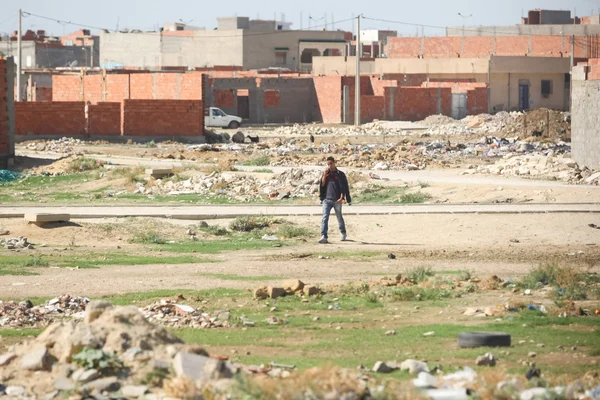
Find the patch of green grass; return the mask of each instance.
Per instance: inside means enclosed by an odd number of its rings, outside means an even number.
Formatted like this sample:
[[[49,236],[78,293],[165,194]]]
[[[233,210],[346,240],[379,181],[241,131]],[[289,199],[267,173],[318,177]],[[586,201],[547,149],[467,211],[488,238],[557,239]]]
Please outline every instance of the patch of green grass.
[[[271,161],[269,156],[265,155],[261,156],[259,156],[249,160],[243,163],[243,165],[248,166],[269,166]]]
[[[260,168],[252,171],[252,172],[257,173],[268,173],[272,174],[273,172],[273,170],[266,168]]]
[[[206,233],[216,236],[225,236],[229,235],[229,233],[226,228],[223,228],[218,226],[212,225],[211,225],[204,227],[200,227],[200,230]]]
[[[140,232],[134,235],[134,237],[129,240],[130,243],[147,244],[163,244],[167,243],[167,239],[161,236],[158,232],[152,231],[143,231],[145,232]]]
[[[384,296],[394,301],[432,301],[455,298],[456,297],[460,297],[460,292],[446,288],[422,288],[414,286],[412,287],[404,287],[392,288],[384,291]]]
[[[20,337],[33,336],[37,336],[44,330],[40,329],[0,329],[0,337]]]
[[[279,227],[277,232],[278,236],[282,236],[286,238],[309,237],[313,235],[313,231],[307,228],[291,224],[284,224]]]
[[[223,252],[245,250],[255,250],[267,248],[274,246],[274,242],[259,240],[241,240],[234,238],[227,240],[219,240],[205,241],[187,242],[171,243],[153,246],[152,250],[155,251],[181,253],[188,253],[195,252],[199,254],[217,254]],[[277,247],[283,245],[279,242],[276,242]]]
[[[435,273],[431,267],[418,266],[420,267],[416,267],[406,270],[405,274],[408,280],[414,283],[419,283],[427,280],[435,275]]]
[[[32,276],[39,275],[37,272],[25,270],[12,266],[8,266],[4,265],[6,266],[0,266],[0,276]]]
[[[153,141],[155,140],[152,140],[150,141],[146,143],[145,142],[145,147],[152,148],[156,148],[157,146],[155,142]]]
[[[417,184],[421,189],[430,187],[431,185],[427,182],[419,181]]]
[[[39,256],[33,256],[26,261],[21,265],[24,267],[48,267],[50,263]]]
[[[429,194],[421,192],[416,192],[418,193],[406,193],[401,196],[399,200],[395,201],[395,203],[402,204],[420,204],[425,202],[431,199],[431,197]]]
[[[102,165],[102,163],[94,159],[81,156],[74,159],[71,163],[69,170],[71,172],[81,172],[94,170],[100,168]]]
[[[246,276],[231,274],[229,274],[205,273],[207,274],[198,274],[199,276],[203,276],[222,280],[233,281],[273,281],[281,278],[270,276]]]
[[[82,256],[73,256],[63,257],[57,261],[57,265],[67,267],[92,268],[104,266],[119,265],[166,265],[187,264],[214,263],[219,261],[207,259],[203,259],[193,256],[176,256],[168,257],[147,255],[143,256],[130,255],[118,253],[113,253],[109,254],[94,254]]]
[[[273,224],[281,222],[277,219],[265,216],[238,216],[235,220],[231,222],[230,227],[231,230],[239,232],[252,232],[250,231],[266,228]]]
[[[246,295],[246,296],[250,295],[246,291],[233,289],[218,288],[220,289],[201,290],[175,289],[150,291],[144,292],[137,292],[115,295],[102,296],[101,298],[110,302],[115,305],[129,305],[141,303],[147,303],[164,298],[174,297],[180,294],[197,300],[212,299],[235,298]]]
[[[562,266],[554,264],[547,264],[533,269],[520,281],[520,287],[533,289],[541,285],[550,285],[556,288],[555,293],[558,298],[573,300],[583,300],[587,299],[589,295],[597,296],[597,294],[590,290],[587,285],[596,283],[600,279],[597,275],[582,272],[576,268],[571,266]],[[583,286],[581,282],[587,283]]]

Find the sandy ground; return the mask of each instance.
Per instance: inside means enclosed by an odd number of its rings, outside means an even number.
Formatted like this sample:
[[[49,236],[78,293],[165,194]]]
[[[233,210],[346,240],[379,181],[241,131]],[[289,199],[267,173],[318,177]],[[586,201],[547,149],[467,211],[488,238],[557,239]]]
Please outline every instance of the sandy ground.
[[[205,274],[224,274],[284,278],[298,278],[311,283],[339,283],[388,275],[393,276],[415,266],[429,266],[440,271],[470,270],[478,276],[494,274],[504,277],[524,274],[532,267],[549,262],[574,265],[585,270],[600,271],[600,230],[589,228],[590,223],[600,224],[597,214],[564,214],[540,215],[459,215],[348,216],[346,221],[351,242],[340,242],[336,230],[335,217],[330,222],[330,245],[316,245],[320,217],[295,217],[290,220],[314,229],[315,237],[296,246],[210,255],[206,257],[220,262],[209,264],[126,266],[107,266],[97,269],[40,269],[38,276],[0,276],[1,299],[35,296],[49,297],[67,293],[85,295],[97,295],[165,289],[203,289],[221,287],[248,289],[267,282],[216,279]],[[47,243],[48,247],[24,251],[20,254],[55,254],[65,247],[73,240],[78,247],[73,252],[110,252],[125,251],[129,254],[146,254],[145,246],[126,244],[126,237],[117,238],[117,232],[107,233],[97,227],[97,223],[116,222],[112,220],[77,221],[70,226],[45,229],[26,224],[21,220],[10,219],[0,221],[11,232],[11,236],[27,236],[32,243]],[[160,220],[165,232],[175,237],[184,237],[185,228],[194,222]],[[368,258],[358,257],[356,252],[376,251],[381,253]],[[0,259],[14,253],[0,249]],[[392,261],[385,256],[391,252],[398,257]],[[219,220],[216,224],[227,225],[229,220]],[[329,259],[319,259],[319,255],[332,255]],[[120,220],[128,225],[136,222]]]

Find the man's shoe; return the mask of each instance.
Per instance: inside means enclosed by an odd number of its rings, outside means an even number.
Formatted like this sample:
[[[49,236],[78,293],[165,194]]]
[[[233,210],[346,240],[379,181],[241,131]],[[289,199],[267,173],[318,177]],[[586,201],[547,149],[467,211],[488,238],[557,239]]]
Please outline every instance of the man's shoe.
[[[322,236],[320,240],[317,242],[320,244],[326,244],[328,243],[328,239],[324,236]]]
[[[342,233],[341,236],[341,241],[345,241],[347,240],[347,236],[346,233]]]

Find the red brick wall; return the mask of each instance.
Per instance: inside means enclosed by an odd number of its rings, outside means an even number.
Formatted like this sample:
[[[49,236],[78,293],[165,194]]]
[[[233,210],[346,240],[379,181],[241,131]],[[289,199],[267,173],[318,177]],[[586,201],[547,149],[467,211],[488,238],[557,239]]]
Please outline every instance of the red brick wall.
[[[465,42],[463,51],[461,53],[461,57],[466,58],[483,58],[488,56],[492,52],[493,46],[493,37],[471,37],[467,40]],[[461,45],[459,41],[459,46],[463,45]],[[461,50],[460,46],[459,51]]]
[[[264,106],[265,108],[274,107],[278,107],[280,104],[280,94],[279,90],[265,90],[264,93]]]
[[[325,123],[342,123],[342,78],[339,76],[319,76],[313,78],[316,94],[317,102],[316,119],[320,119]]]
[[[89,101],[93,103],[97,103],[102,101],[103,84],[101,75],[90,75],[84,77],[83,82],[84,95],[84,99],[86,102]],[[76,99],[72,99],[71,101],[76,101]]]
[[[525,36],[508,37],[506,36],[497,36],[496,39],[496,50],[495,54],[501,56],[524,56],[528,54],[529,41],[529,37]]]
[[[88,112],[88,133],[91,135],[121,135],[121,103],[117,102],[103,102],[96,105],[90,105]]]
[[[130,99],[130,75],[126,74],[113,74],[111,75],[107,75],[106,80],[106,96],[105,101],[110,102],[119,102],[125,99]]]
[[[449,37],[430,37],[422,38],[392,37],[388,38],[388,58],[416,58],[421,56],[425,58],[485,58],[490,54],[500,56],[563,57],[569,57],[572,46],[568,37],[541,35],[525,36]],[[596,57],[600,52],[600,38],[589,36],[587,37],[576,37],[575,58]]]
[[[395,38],[391,37],[388,40],[388,44],[386,48],[388,58],[417,58],[421,53],[421,38],[402,38],[402,40],[395,40]]]
[[[213,92],[214,106],[221,108],[230,108],[234,107],[235,103],[234,91],[232,90],[214,89]]]
[[[202,101],[196,100],[124,100],[123,104],[122,121],[122,129],[123,135],[140,136],[199,136],[203,135],[204,129],[204,115]]]
[[[361,122],[370,122],[376,119],[380,120],[384,118],[384,96],[361,96]]]
[[[6,61],[0,56],[0,155],[6,155],[10,153],[9,148],[9,122],[7,98],[7,93],[8,89],[7,80]]]
[[[145,73],[140,73],[136,74],[129,74],[129,82],[131,86],[130,93],[130,99],[146,99],[144,100],[154,99],[154,81],[153,74]]]
[[[180,99],[185,100],[202,100],[202,84],[203,74],[191,72],[192,73],[181,74],[181,86]]]
[[[182,74],[170,73],[165,74],[159,73],[154,74],[155,84],[155,99],[176,100],[179,98],[178,88],[179,86],[179,76]]]
[[[467,91],[467,113],[470,115],[476,115],[488,112],[488,99],[487,88],[481,87]]]
[[[35,97],[34,101],[41,102],[52,101],[52,88],[50,87],[36,87]]]
[[[85,119],[84,102],[16,102],[15,107],[16,135],[72,135],[83,134],[85,130]]]
[[[384,74],[383,77],[384,80],[394,80],[398,82],[398,86],[420,86],[423,82],[427,81],[427,74],[404,74],[399,73],[395,74]]]
[[[451,88],[445,88],[440,89],[436,88],[409,87],[395,87],[394,106],[394,120],[418,121],[423,119],[428,116],[437,114],[438,110],[438,89],[441,93],[441,114],[451,116]],[[386,88],[384,99],[384,110],[386,110],[386,116],[388,119],[387,112],[390,104],[391,94],[390,88]]]
[[[73,75],[52,75],[52,97],[54,101],[81,101],[81,88],[80,77]]]

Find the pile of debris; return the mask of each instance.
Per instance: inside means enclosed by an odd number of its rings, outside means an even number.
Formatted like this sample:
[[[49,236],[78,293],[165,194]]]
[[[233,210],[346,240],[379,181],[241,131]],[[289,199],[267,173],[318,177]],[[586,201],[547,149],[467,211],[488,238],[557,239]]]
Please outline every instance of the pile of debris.
[[[45,315],[57,315],[78,317],[82,317],[87,305],[91,300],[87,297],[76,296],[68,295],[62,295],[53,299],[46,301],[43,307]]]
[[[80,146],[86,144],[85,142],[80,140],[81,139],[63,137],[59,139],[53,140],[40,141],[36,141],[25,143],[25,148],[28,150],[49,152],[58,153],[70,154],[75,152],[75,146]]]
[[[16,302],[10,301],[5,303],[0,300],[0,326],[3,327],[16,327],[15,328],[36,326],[44,323],[45,319],[44,313],[40,309],[39,307],[33,307],[33,304],[29,301]]]
[[[269,180],[260,180],[254,177],[235,174],[213,172],[208,175],[196,175],[180,182],[157,180],[150,186],[138,182],[134,193],[146,195],[170,195],[189,194],[212,195],[223,195],[239,201],[248,201],[259,198],[278,199],[304,197],[310,197],[318,193],[320,172],[312,170],[292,169],[279,174]]]
[[[264,286],[256,288],[253,292],[253,297],[260,300],[267,299],[275,299],[289,295],[312,296],[318,295],[323,293],[319,287],[312,285],[306,285],[303,281],[292,279],[284,281],[281,287],[271,286]]]
[[[311,136],[320,136],[324,135],[343,136],[388,135],[406,135],[410,134],[412,130],[419,130],[424,128],[420,125],[399,121],[375,121],[359,126],[326,127],[313,124],[311,125],[304,125],[296,124],[290,127],[282,127],[278,128],[273,132],[276,135]]]
[[[509,176],[516,176],[549,179],[573,183],[581,183],[593,185],[600,185],[600,173],[596,173],[586,168],[580,168],[574,160],[560,156],[526,155],[528,156],[517,156],[501,160],[492,165],[484,165],[473,168],[463,172],[463,174],[473,174],[478,173]]]
[[[506,125],[502,132],[508,135],[515,134],[524,138],[536,137],[553,138],[558,138],[570,141],[571,137],[571,118],[570,113],[556,111],[544,108],[540,108],[526,113],[521,113],[513,122]]]
[[[0,239],[0,246],[2,246],[6,249],[9,250],[32,249],[34,249],[34,245],[28,242],[28,238],[24,237],[16,237],[14,238],[10,238]]]
[[[164,299],[145,307],[141,310],[145,317],[149,322],[166,326],[179,328],[184,327],[204,329],[228,327],[232,326],[230,312],[224,311],[211,313],[205,313],[188,305],[178,304],[174,301]]]
[[[45,302],[43,306],[34,306],[32,302],[28,300],[20,302],[9,302],[3,303],[0,300],[0,326],[19,327],[36,327],[45,326],[57,319],[62,317],[83,318],[83,314],[90,299],[86,297],[63,295]]]

